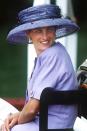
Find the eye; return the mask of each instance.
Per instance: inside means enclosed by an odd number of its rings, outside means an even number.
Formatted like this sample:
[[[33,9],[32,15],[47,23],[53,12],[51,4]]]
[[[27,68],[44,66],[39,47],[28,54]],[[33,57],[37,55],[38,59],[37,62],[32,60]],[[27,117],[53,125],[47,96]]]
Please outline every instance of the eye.
[[[48,32],[55,32],[56,30],[56,28],[54,27],[50,27],[46,30],[48,30]]]
[[[43,31],[40,29],[36,29],[32,31],[34,32],[32,33],[41,33]]]

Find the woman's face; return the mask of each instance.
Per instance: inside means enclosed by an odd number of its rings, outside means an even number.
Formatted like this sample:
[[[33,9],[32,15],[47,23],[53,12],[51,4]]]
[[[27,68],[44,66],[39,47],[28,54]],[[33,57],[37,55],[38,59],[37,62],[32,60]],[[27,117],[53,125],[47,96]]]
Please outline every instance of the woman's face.
[[[56,32],[56,28],[54,27],[45,27],[41,28],[33,29],[29,31],[27,31],[27,35],[29,39],[30,38],[32,41],[34,45],[37,55],[38,55],[46,49],[50,47],[53,43],[54,39],[55,41]]]

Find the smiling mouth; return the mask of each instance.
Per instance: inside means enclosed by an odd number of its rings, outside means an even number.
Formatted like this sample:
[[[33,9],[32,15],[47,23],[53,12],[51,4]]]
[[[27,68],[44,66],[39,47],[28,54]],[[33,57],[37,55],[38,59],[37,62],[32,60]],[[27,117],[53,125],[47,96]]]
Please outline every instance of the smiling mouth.
[[[46,45],[50,42],[46,41],[41,42],[42,44]]]

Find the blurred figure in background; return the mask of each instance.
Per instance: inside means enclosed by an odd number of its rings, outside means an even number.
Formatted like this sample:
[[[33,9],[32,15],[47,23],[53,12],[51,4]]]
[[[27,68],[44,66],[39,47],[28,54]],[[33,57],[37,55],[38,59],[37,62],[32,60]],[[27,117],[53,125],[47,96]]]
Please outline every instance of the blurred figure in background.
[[[79,67],[77,71],[77,77],[79,84],[80,87],[83,88],[87,88],[87,58]]]

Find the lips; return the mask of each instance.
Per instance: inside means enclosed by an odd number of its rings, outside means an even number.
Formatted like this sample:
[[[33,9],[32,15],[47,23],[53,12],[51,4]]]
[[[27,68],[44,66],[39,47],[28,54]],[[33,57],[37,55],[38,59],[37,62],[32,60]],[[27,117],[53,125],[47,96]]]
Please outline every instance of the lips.
[[[46,41],[42,41],[41,44],[44,44],[46,45],[50,42]]]

